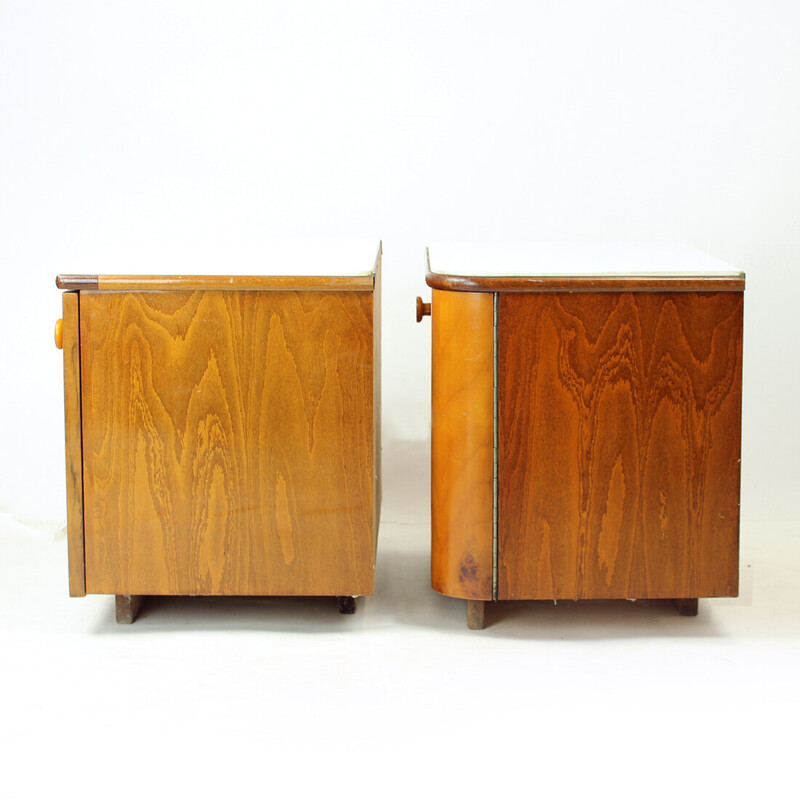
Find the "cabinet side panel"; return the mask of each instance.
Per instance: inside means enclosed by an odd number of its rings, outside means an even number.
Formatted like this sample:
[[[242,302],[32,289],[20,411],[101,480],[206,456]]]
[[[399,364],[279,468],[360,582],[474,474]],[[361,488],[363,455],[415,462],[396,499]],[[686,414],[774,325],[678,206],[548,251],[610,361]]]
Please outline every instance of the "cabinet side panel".
[[[492,293],[470,293],[433,290],[432,306],[432,587],[442,593],[457,598],[492,600],[493,547],[492,542],[493,492],[494,319]]]
[[[123,594],[364,595],[372,592],[374,556],[373,343],[372,292],[86,292],[81,298],[87,588],[90,592]]]
[[[66,456],[68,561],[69,565],[69,591],[71,596],[82,596],[86,594],[85,579],[82,450],[81,422],[79,297],[77,292],[65,292],[62,297],[65,407],[65,434]]]
[[[374,289],[372,297],[373,308],[372,317],[374,386],[373,391],[373,415],[374,501],[374,516],[375,552],[376,556],[382,499],[382,446],[381,367],[381,340],[382,276],[382,245],[381,243],[376,259],[374,275]]]
[[[736,595],[738,588],[739,473],[741,418],[742,293],[656,293],[501,295],[498,316],[499,598],[670,598]]]
[[[743,324],[743,294],[739,294],[738,301],[730,298],[731,316],[728,322],[728,359],[731,366],[726,372],[726,378],[715,401],[716,407],[708,422],[705,432],[707,443],[705,471],[708,476],[709,484],[697,499],[701,519],[699,523],[702,533],[698,556],[698,596],[738,597],[739,583],[740,491]]]

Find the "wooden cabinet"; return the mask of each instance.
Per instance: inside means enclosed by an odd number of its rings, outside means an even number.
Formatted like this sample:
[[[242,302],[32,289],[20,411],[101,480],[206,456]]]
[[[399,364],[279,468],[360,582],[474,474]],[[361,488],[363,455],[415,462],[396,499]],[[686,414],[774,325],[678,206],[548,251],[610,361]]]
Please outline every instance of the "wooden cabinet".
[[[363,274],[327,275],[312,261],[307,275],[218,277],[60,276],[64,308],[62,329],[65,375],[70,594],[117,594],[119,621],[132,621],[139,595],[325,595],[340,597],[340,611],[353,611],[353,597],[372,594],[380,499],[379,292],[381,251],[374,263],[347,262]],[[296,272],[305,265],[300,254],[293,265]]]
[[[470,627],[482,627],[484,601],[522,599],[672,598],[686,614],[696,613],[696,598],[737,595],[741,417],[743,275],[704,255],[677,248],[544,246],[494,253],[455,247],[430,248],[427,281],[432,288],[432,584],[440,593],[467,599]]]

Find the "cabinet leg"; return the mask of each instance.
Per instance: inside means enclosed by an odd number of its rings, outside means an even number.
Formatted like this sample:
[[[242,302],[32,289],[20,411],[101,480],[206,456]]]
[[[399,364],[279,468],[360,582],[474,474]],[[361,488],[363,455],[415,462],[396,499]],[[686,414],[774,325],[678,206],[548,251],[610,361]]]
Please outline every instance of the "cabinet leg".
[[[681,598],[675,600],[679,613],[683,616],[697,616],[698,612],[698,598]]]
[[[482,630],[485,626],[485,601],[481,600],[467,600],[467,627],[472,630]]]
[[[356,610],[356,602],[357,598],[353,596],[338,596],[337,598],[338,610],[340,614],[354,614]]]
[[[129,624],[133,623],[137,616],[141,607],[142,600],[142,596],[138,595],[116,595],[116,621],[120,624]]]

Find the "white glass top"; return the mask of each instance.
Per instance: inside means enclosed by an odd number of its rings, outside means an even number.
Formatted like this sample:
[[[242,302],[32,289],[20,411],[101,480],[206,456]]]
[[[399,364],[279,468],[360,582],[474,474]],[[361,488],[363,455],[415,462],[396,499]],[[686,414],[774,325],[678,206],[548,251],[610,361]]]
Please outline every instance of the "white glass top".
[[[283,276],[354,277],[372,275],[379,247],[379,239],[322,240],[250,241],[234,240],[222,242],[215,239],[208,242],[171,243],[129,242],[99,247],[91,252],[73,252],[58,264],[59,273],[66,274],[195,276]]]
[[[528,242],[495,244],[447,243],[433,243],[428,249],[430,271],[440,275],[485,277],[572,276],[607,276],[611,277],[665,275],[739,275],[740,271],[725,262],[693,248],[671,244],[623,243],[602,242],[591,243]]]

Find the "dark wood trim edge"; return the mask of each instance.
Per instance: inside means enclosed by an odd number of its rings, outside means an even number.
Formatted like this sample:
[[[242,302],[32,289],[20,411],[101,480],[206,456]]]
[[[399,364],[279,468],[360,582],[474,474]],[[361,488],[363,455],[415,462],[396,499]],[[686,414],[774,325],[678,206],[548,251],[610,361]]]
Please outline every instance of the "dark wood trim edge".
[[[60,289],[68,290],[97,289],[99,280],[97,275],[60,275],[56,276],[56,286]]]
[[[615,291],[664,292],[742,292],[745,288],[745,276],[744,272],[728,275],[683,275],[577,276],[461,276],[432,273],[429,264],[426,273],[426,284],[434,289],[473,292],[611,292]]]

